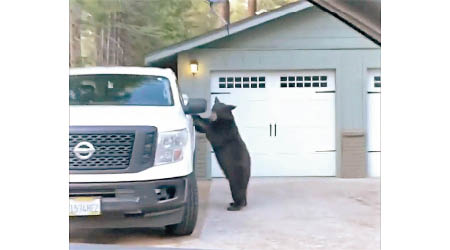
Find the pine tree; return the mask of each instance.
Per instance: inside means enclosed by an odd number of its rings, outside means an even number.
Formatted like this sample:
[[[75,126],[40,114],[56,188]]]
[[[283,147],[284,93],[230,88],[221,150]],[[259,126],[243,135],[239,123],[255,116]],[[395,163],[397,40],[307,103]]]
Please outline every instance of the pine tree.
[[[143,65],[145,56],[152,51],[189,39],[215,29],[219,19],[210,9],[210,5],[204,0],[70,0],[70,66],[103,65]],[[248,17],[247,5],[249,0],[237,0],[231,2],[230,11],[230,21],[235,22]],[[257,2],[257,8],[270,10],[286,3],[298,0],[252,0]]]

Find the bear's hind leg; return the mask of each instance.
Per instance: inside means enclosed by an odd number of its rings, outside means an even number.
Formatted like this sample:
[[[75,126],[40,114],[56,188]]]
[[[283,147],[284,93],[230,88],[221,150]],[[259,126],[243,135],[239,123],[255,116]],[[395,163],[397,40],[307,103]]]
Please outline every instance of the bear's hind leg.
[[[226,209],[229,211],[235,211],[239,210],[243,207],[247,205],[246,202],[246,189],[241,187],[238,187],[234,186],[230,181],[230,186],[232,195],[234,202],[229,204],[231,205]]]
[[[247,205],[247,201],[246,196],[244,202],[243,206],[246,206]],[[232,202],[228,204],[231,206],[234,206],[234,202]]]

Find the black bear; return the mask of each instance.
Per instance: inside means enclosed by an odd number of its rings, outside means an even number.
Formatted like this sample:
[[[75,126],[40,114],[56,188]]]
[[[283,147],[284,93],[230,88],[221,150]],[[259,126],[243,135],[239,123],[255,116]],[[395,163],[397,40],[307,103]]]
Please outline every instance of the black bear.
[[[250,176],[250,164],[251,166],[250,156],[246,146],[240,135],[231,111],[237,107],[232,105],[227,105],[219,101],[216,97],[212,110],[211,115],[209,119],[204,119],[197,115],[193,115],[194,124],[197,132],[206,133],[206,136],[212,146],[219,164],[229,182],[233,201],[227,209],[230,211],[236,211],[247,205],[247,188]]]

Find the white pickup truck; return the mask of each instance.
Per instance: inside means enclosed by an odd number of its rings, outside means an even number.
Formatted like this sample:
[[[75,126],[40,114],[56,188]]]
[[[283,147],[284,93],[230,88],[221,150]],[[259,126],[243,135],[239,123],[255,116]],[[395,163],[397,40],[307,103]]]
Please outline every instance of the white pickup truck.
[[[74,68],[70,70],[70,91],[69,95],[70,111],[69,165],[70,179],[69,191],[70,207],[70,228],[81,228],[165,227],[168,233],[179,235],[191,234],[196,224],[198,195],[194,169],[195,131],[190,114],[203,113],[206,108],[206,101],[202,99],[190,99],[180,93],[174,73],[169,69],[142,67],[93,67],[91,68]]]

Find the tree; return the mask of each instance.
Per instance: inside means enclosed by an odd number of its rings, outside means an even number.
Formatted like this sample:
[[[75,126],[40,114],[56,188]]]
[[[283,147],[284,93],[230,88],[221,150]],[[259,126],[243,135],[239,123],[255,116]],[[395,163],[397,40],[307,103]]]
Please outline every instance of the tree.
[[[145,56],[152,51],[183,41],[215,29],[218,18],[211,10],[207,0],[70,0],[70,66],[101,65],[143,65]],[[230,21],[235,22],[248,17],[247,0],[236,0],[231,2],[230,13]],[[258,0],[258,9],[265,9],[269,10],[286,3],[297,0]]]
[[[80,10],[79,6],[73,5],[71,1],[69,16],[69,35],[70,33],[69,47],[70,51],[69,52],[69,66],[72,66],[80,64],[79,60],[81,59],[80,37],[80,33],[81,9]]]

